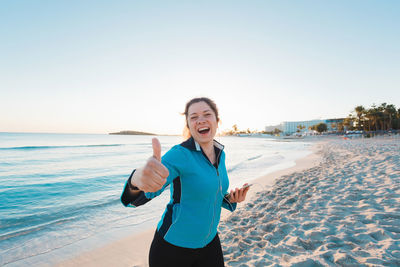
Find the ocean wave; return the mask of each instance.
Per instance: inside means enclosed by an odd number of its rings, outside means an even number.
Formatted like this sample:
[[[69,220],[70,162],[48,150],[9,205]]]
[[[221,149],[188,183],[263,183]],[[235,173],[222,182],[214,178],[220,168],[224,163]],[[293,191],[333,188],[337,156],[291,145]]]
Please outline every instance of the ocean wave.
[[[41,223],[41,224],[29,226],[24,228],[21,228],[17,230],[4,233],[5,234],[0,235],[0,241],[6,240],[12,238],[18,237],[20,236],[27,235],[33,232],[37,232],[41,230],[49,227],[53,225],[59,225],[63,223],[65,223],[72,220],[72,218],[61,218],[59,219],[58,219]]]
[[[241,170],[245,171],[249,169],[254,169],[257,165],[257,167],[264,166],[268,166],[276,164],[279,160],[284,160],[284,157],[280,155],[271,155],[267,156],[262,154],[256,156],[250,157],[234,165],[227,168],[228,175],[229,174]]]
[[[51,227],[83,219],[90,214],[93,214],[97,210],[106,208],[110,206],[118,205],[120,202],[120,198],[110,198],[103,201],[98,201],[97,203],[89,202],[79,206],[70,206],[57,210],[56,206],[53,207],[54,212],[46,212],[26,215],[27,216],[4,219],[0,226],[0,232],[4,232],[0,236],[0,241],[18,237],[49,229]],[[26,227],[21,227],[23,225]]]
[[[261,153],[260,155],[259,155],[252,157],[248,158],[247,160],[249,161],[257,159],[263,156]]]
[[[4,147],[0,148],[0,150],[30,150],[47,149],[51,149],[68,148],[72,148],[91,147],[108,147],[123,146],[126,144],[99,144],[97,145],[79,145],[53,146],[28,146],[8,147]]]

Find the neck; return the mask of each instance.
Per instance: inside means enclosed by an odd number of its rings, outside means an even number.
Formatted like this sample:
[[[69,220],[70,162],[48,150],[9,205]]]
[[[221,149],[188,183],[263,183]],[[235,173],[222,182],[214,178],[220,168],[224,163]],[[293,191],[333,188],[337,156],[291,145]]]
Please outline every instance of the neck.
[[[208,152],[209,151],[213,151],[213,146],[214,148],[213,143],[213,141],[206,143],[202,143],[200,144],[199,142],[199,144],[203,150]]]
[[[210,142],[209,142],[201,144],[199,142],[199,144],[206,155],[211,163],[214,164],[215,164],[216,160],[216,157],[214,149],[213,141],[212,141]]]
[[[209,150],[213,149],[214,144],[214,140],[212,139],[209,141],[204,142],[200,142],[200,140],[196,140],[192,135],[192,137],[197,144],[201,146],[200,147],[204,150],[202,151],[211,151]]]

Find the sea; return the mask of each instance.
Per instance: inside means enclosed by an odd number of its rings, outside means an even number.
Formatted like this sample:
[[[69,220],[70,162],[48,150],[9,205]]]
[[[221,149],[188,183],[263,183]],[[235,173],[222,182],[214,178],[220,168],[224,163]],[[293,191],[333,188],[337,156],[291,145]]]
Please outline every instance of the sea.
[[[169,188],[162,194],[145,205],[137,208],[125,208],[120,201],[120,196],[127,180],[133,169],[142,166],[152,154],[151,139],[155,136],[133,135],[29,133],[0,133],[0,266],[25,266],[46,262],[51,265],[89,250],[156,226],[169,199]],[[215,137],[221,143],[225,146],[226,162],[231,188],[238,187],[263,175],[295,165],[295,160],[310,154],[312,143],[302,140],[285,140],[269,137],[231,137]],[[185,140],[180,136],[157,136],[162,146],[162,153]]]

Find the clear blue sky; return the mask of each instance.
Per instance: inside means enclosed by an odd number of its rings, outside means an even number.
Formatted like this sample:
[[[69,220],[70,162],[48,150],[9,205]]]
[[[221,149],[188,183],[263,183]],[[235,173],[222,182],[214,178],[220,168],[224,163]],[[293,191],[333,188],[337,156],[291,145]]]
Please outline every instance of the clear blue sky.
[[[357,105],[369,106],[385,102],[400,106],[400,1],[12,1],[0,1],[0,131],[104,133],[128,129],[172,134],[182,132],[184,121],[180,113],[189,99],[198,96],[207,96],[215,100],[220,110],[223,130],[236,124],[243,129],[258,129],[284,121],[344,117]]]

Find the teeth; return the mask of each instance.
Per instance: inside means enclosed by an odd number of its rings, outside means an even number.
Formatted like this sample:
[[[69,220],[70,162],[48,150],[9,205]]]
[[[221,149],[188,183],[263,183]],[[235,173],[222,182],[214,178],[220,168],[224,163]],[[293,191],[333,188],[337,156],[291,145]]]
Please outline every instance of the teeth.
[[[199,131],[208,130],[210,128],[206,127],[204,128],[200,128]]]

